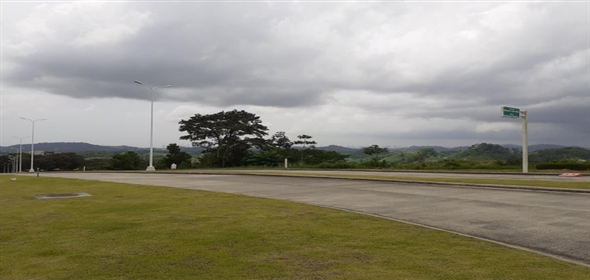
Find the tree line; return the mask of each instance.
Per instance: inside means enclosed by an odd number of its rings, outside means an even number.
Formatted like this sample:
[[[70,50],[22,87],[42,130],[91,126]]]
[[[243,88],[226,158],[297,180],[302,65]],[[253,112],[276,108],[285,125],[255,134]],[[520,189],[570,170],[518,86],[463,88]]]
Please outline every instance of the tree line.
[[[278,132],[268,138],[268,127],[262,124],[259,116],[242,110],[233,110],[204,115],[196,114],[188,119],[179,121],[179,131],[187,133],[179,138],[183,140],[189,140],[193,146],[203,148],[203,153],[194,160],[190,154],[181,151],[180,147],[173,143],[167,146],[167,154],[155,162],[156,169],[168,169],[174,164],[177,169],[219,167],[254,166],[280,166],[286,158],[292,166],[304,164],[311,165],[327,162],[343,162],[349,156],[340,153],[315,149],[316,143],[310,135],[302,134],[297,136],[297,140],[293,141],[287,137],[284,131]],[[98,157],[85,159],[81,156],[74,153],[47,153],[43,155],[35,155],[35,166],[43,170],[78,170],[84,168],[88,170],[143,170],[147,165],[147,159],[132,151],[116,154],[109,158]],[[11,161],[7,156],[0,158],[0,162],[7,164]],[[30,162],[25,154],[22,166],[27,166]]]
[[[204,148],[201,154],[195,158],[183,151],[177,144],[172,143],[167,146],[167,154],[155,161],[155,169],[169,169],[173,165],[178,169],[250,166],[267,166],[272,167],[281,166],[286,158],[291,166],[300,166],[332,168],[396,168],[407,169],[440,168],[453,169],[470,167],[471,163],[450,157],[431,148],[424,148],[412,153],[389,153],[388,149],[373,145],[364,148],[360,151],[368,157],[369,161],[354,162],[354,159],[348,161],[349,155],[336,152],[316,149],[317,144],[310,135],[304,134],[298,135],[296,140],[289,139],[284,131],[280,131],[268,137],[268,129],[257,115],[241,110],[234,110],[208,114],[196,114],[188,119],[179,121],[179,131],[185,133],[180,139],[190,141],[194,147]],[[49,171],[64,170],[143,170],[148,164],[147,157],[131,151],[114,155],[110,158],[101,157],[87,158],[74,153],[46,153],[42,155],[35,155],[35,168]],[[487,158],[494,159],[493,166],[511,166],[520,164],[517,150],[504,148],[499,145],[481,143],[459,153],[462,158]],[[3,173],[14,163],[15,154],[0,156],[0,162],[4,167]],[[24,153],[22,165],[25,171],[30,168],[30,156]],[[575,148],[572,152],[578,152]]]

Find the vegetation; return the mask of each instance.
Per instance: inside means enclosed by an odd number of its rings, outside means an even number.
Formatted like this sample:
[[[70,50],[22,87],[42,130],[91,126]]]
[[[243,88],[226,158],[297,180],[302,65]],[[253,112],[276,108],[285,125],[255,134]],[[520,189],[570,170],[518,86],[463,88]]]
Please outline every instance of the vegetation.
[[[560,261],[546,256],[457,235],[370,216],[283,201],[201,191],[89,181],[19,176],[15,182],[0,176],[0,223],[2,227],[0,234],[0,279],[536,279],[588,279],[590,268]],[[67,199],[36,200],[34,194],[85,192],[93,196]]]
[[[494,144],[482,143],[480,144],[476,144],[465,150],[461,152],[457,153],[453,156],[454,158],[473,159],[487,159],[504,160],[517,159],[521,156],[521,152],[519,150],[506,148],[500,145]]]
[[[300,139],[294,142],[293,143],[297,145],[303,145],[303,148],[306,149],[309,144],[309,146],[310,148],[315,149],[316,141],[312,140],[312,136],[304,134],[296,136]]]
[[[75,153],[60,153],[46,152],[43,154],[35,155],[34,160],[34,167],[35,169],[39,168],[46,171],[58,171],[63,170],[68,171],[80,169],[85,165],[85,158]],[[31,164],[30,157],[30,153],[27,154],[23,153],[22,158],[23,161],[21,165],[23,170],[29,170]],[[1,156],[0,159],[0,164],[11,164],[14,162],[9,159],[19,156],[16,154]]]
[[[260,123],[262,123],[259,117],[254,114],[244,111],[233,110],[228,112],[223,111],[218,113],[207,115],[197,114],[187,120],[181,120],[179,131],[188,133],[179,139],[192,141],[193,146],[199,146],[206,149],[205,153],[209,154],[204,159],[208,165],[218,166],[222,167],[243,165],[244,159],[252,147],[263,148],[266,142],[262,137],[266,135],[268,128]]]
[[[409,170],[520,170],[522,166],[521,150],[510,148],[495,144],[483,143],[452,149],[434,146],[390,150],[377,145],[373,145],[360,149],[356,149],[332,146],[318,148],[317,143],[312,136],[305,134],[298,135],[296,141],[291,141],[284,131],[280,131],[268,138],[264,138],[267,134],[268,128],[262,124],[260,117],[245,111],[234,110],[207,115],[197,114],[187,120],[181,120],[179,130],[186,133],[180,139],[192,141],[193,148],[183,148],[170,143],[165,154],[161,149],[154,154],[156,169],[169,169],[174,162],[179,169],[229,167],[273,167],[282,166],[286,158],[290,167],[309,168],[381,168]],[[81,143],[74,143],[78,149],[91,145],[92,151],[77,154],[71,153],[48,153],[44,155],[36,155],[36,166],[48,171],[59,170],[76,170],[86,167],[86,170],[141,170],[147,166],[147,150],[125,146],[109,147],[108,151],[98,151],[98,146]],[[557,148],[552,148],[532,151],[529,156],[529,170],[589,170],[590,150],[577,147]],[[10,157],[14,157],[14,154],[0,156],[0,163],[6,173],[11,165]],[[29,157],[25,154],[23,158],[23,166],[29,166]],[[130,150],[116,153],[112,151],[126,148]]]
[[[386,148],[382,148],[377,145],[371,145],[371,146],[363,148],[362,151],[362,153],[367,155],[369,156],[373,156],[373,161],[377,161],[378,160],[378,156],[380,155],[388,152],[388,149]]]
[[[104,170],[110,170],[111,168],[110,164],[112,159],[107,157],[99,157],[95,158],[87,158],[85,161],[85,167],[84,169],[89,171]]]
[[[552,149],[546,149],[533,152],[529,155],[529,161],[539,163],[546,162],[585,161],[590,161],[590,150],[577,147],[564,147],[566,148]]]
[[[430,147],[404,151],[400,150],[393,151],[383,155],[383,160],[373,165],[368,164],[364,161],[370,156],[360,152],[351,153],[349,163],[346,168],[386,168],[408,170],[520,170],[522,166],[521,152],[513,148],[507,148],[494,144],[480,143],[461,151],[438,150]],[[538,150],[529,155],[529,169],[533,170],[536,166],[540,170],[554,169],[587,170],[586,160],[590,160],[590,150],[576,147],[558,149]],[[549,151],[545,157],[544,151]]]
[[[575,170],[579,171],[590,170],[590,163],[580,162],[556,162],[552,163],[541,163],[536,165],[536,169],[541,170]]]
[[[180,147],[176,143],[172,143],[167,146],[168,153],[162,159],[158,161],[157,168],[160,169],[164,169],[171,168],[172,165],[175,164],[177,169],[188,169],[192,167],[192,159],[191,155],[185,152],[182,152]]]
[[[140,170],[144,169],[149,164],[143,159],[135,152],[129,151],[129,152],[117,154],[112,157],[110,164],[110,169],[117,170]]]

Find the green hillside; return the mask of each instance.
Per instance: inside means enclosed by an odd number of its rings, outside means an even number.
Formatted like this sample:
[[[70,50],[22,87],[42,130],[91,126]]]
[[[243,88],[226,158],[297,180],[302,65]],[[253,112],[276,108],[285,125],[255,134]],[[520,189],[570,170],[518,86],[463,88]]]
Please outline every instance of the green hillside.
[[[521,156],[521,151],[514,148],[507,148],[496,144],[480,143],[472,146],[466,150],[450,155],[450,158],[457,159],[485,159],[504,160],[508,160],[517,158]]]
[[[530,153],[529,157],[529,161],[534,162],[544,162],[567,161],[590,161],[590,150],[578,147],[568,147],[564,148],[550,149],[541,150]]]

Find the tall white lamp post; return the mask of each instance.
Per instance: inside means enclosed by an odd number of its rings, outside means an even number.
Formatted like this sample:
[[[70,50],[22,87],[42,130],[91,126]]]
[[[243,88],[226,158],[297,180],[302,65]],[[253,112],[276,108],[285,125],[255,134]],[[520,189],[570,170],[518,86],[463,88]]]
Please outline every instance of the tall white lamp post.
[[[154,91],[155,89],[162,88],[171,87],[171,85],[157,86],[152,86],[148,84],[146,84],[136,80],[135,83],[137,84],[146,86],[150,88],[151,109],[150,140],[150,149],[149,166],[145,169],[148,171],[152,171],[156,169],[153,165],[153,117]]]
[[[14,138],[18,138],[19,140],[19,150],[18,163],[18,167],[17,172],[22,172],[22,140],[30,137],[26,136],[28,137],[23,137],[13,136]]]
[[[29,172],[35,172],[34,167],[34,136],[35,122],[38,121],[42,121],[47,119],[36,119],[34,120],[22,117],[21,118],[21,119],[30,121],[32,124],[32,131],[31,154],[31,166]]]

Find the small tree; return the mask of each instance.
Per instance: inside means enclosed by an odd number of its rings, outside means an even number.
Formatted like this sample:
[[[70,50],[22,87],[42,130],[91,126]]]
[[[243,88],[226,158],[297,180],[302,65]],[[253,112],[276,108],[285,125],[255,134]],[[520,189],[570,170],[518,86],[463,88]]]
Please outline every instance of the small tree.
[[[279,131],[273,135],[269,141],[269,145],[271,148],[278,149],[289,149],[293,146],[294,142],[293,142],[286,136],[285,132],[281,131]]]
[[[415,152],[414,156],[414,160],[420,163],[424,164],[425,160],[430,157],[436,156],[437,154],[436,150],[435,150],[432,148],[422,148]]]
[[[382,148],[377,145],[371,145],[371,146],[363,148],[362,151],[365,154],[369,156],[373,156],[370,162],[362,163],[368,167],[375,167],[373,168],[382,167],[386,167],[387,165],[386,161],[385,160],[379,161],[379,155],[388,152],[388,148]]]
[[[316,141],[312,140],[312,136],[306,135],[307,134],[303,134],[296,137],[300,140],[297,140],[292,143],[298,145],[303,145],[303,150],[297,150],[297,153],[299,153],[298,157],[300,162],[305,163],[309,163],[315,161],[312,159],[313,155],[310,151],[314,149],[315,149]],[[308,144],[310,148],[307,148]]]
[[[185,152],[182,152],[179,146],[174,143],[172,143],[167,146],[168,153],[162,160],[163,164],[168,168],[170,168],[172,164],[176,164],[179,169],[187,168],[191,168],[191,155]]]
[[[111,160],[111,167],[116,170],[137,170],[144,169],[147,164],[144,160],[141,159],[137,153],[130,151],[128,152],[114,155]]]
[[[388,149],[386,148],[382,148],[377,145],[371,145],[371,146],[363,148],[362,151],[365,154],[370,156],[374,156],[372,160],[377,161],[380,154],[387,153],[388,151]]]
[[[311,140],[312,138],[312,136],[311,136],[303,134],[297,136],[299,140],[294,141],[293,143],[299,145],[303,145],[304,149],[306,149],[308,144],[310,147],[310,148],[314,149],[316,144],[317,144],[316,141]]]

